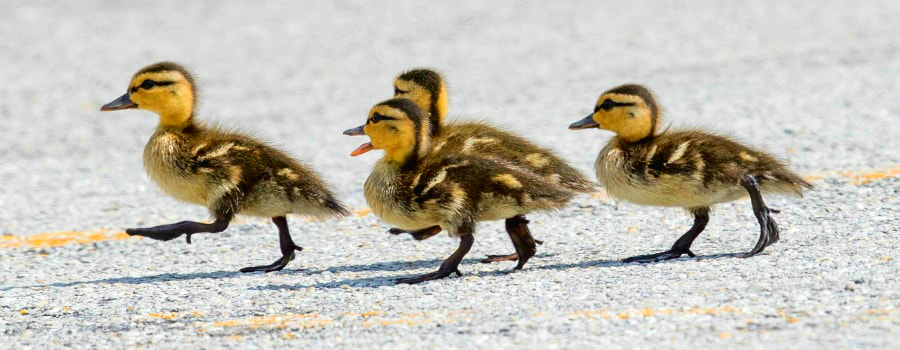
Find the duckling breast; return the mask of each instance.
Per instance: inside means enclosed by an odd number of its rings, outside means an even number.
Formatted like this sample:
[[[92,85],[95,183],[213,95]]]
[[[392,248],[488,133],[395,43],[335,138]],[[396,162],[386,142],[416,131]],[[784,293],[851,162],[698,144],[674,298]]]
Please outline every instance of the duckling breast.
[[[413,202],[411,189],[404,185],[406,174],[401,174],[397,168],[382,160],[377,163],[364,185],[364,192],[367,203],[375,214],[385,222],[403,229],[411,230],[424,228],[437,224],[440,220],[432,215],[430,210],[424,210]]]
[[[145,146],[143,158],[145,169],[150,179],[160,187],[164,192],[181,201],[201,205],[207,205],[208,189],[203,175],[195,173],[191,170],[190,152],[187,148],[188,143],[184,136],[176,133],[161,130],[156,132]]]

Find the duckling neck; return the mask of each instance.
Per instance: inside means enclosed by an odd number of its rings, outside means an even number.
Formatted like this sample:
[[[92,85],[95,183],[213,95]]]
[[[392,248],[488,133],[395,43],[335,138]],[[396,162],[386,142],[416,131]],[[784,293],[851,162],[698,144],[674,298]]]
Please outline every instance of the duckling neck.
[[[410,150],[405,152],[399,151],[390,151],[386,152],[384,159],[385,163],[397,169],[402,170],[408,170],[414,168],[417,162],[415,155],[415,153]]]
[[[630,144],[634,144],[641,143],[652,140],[655,136],[653,132],[644,135],[643,136],[639,135],[619,135],[618,138],[620,140],[624,143]]]
[[[159,127],[168,129],[177,128],[183,128],[193,124],[193,106],[185,104],[182,104],[159,112],[160,120]]]

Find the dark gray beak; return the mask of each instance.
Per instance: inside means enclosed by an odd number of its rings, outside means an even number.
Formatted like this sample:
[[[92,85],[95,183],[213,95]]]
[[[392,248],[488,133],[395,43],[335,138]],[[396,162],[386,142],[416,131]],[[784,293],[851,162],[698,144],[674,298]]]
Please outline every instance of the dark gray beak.
[[[102,106],[100,110],[103,111],[113,111],[117,110],[137,108],[139,106],[131,100],[128,93],[126,93],[118,98]]]
[[[344,135],[353,136],[360,136],[365,135],[364,130],[364,126],[366,125],[362,125],[355,128],[348,129],[343,132]]]
[[[592,128],[599,128],[599,124],[593,120],[593,114],[591,114],[586,117],[570,125],[568,129],[575,130],[585,129]]]

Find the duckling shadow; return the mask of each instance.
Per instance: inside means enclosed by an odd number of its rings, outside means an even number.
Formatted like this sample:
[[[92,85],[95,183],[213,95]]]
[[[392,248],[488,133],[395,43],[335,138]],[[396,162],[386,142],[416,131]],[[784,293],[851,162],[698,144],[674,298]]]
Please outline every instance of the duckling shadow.
[[[310,284],[273,284],[250,288],[254,290],[300,290],[310,288],[321,289],[350,288],[374,288],[396,285],[395,279],[415,276],[415,274],[405,274],[393,276],[377,276],[364,278],[348,279]],[[742,253],[725,253],[721,254],[699,255],[694,258],[684,258],[652,263],[625,263],[620,260],[593,260],[568,263],[561,263],[545,265],[527,265],[524,271],[535,270],[559,270],[580,269],[594,267],[605,268],[619,266],[631,266],[638,267],[652,264],[697,261],[709,259],[731,258],[740,257]],[[302,273],[312,275],[324,272],[333,272],[398,271],[426,268],[437,268],[444,260],[438,259],[430,260],[406,261],[396,261],[364,265],[352,265],[340,266],[319,270],[293,270],[288,273]],[[485,277],[502,276],[514,273],[510,268],[502,268],[495,270],[472,273],[463,273],[463,277],[476,276],[480,278]],[[461,266],[480,263],[481,258],[464,259]],[[548,257],[553,255],[547,254],[538,254],[536,258]]]
[[[291,272],[298,272],[306,274],[320,274],[324,272],[338,273],[343,272],[359,272],[382,271],[389,271],[387,272],[406,270],[417,268],[429,265],[437,265],[444,261],[440,259],[432,259],[430,260],[406,261],[394,261],[369,264],[346,265],[329,267],[319,270],[304,269],[302,270],[294,270]]]
[[[524,270],[561,270],[578,269],[594,267],[599,267],[603,268],[625,266],[633,266],[637,267],[657,264],[668,263],[686,262],[727,258],[740,258],[744,253],[719,253],[721,254],[698,255],[694,258],[682,257],[684,258],[663,261],[650,263],[638,263],[636,262],[626,263],[619,259],[613,260],[603,259],[583,261],[568,263],[560,263],[544,265],[530,266],[526,266]],[[498,273],[481,273],[484,275],[489,275],[504,274],[504,271],[498,271]],[[543,255],[539,254],[535,257],[543,257]]]
[[[287,271],[286,272],[292,273],[319,274],[325,272],[337,273],[342,272],[359,272],[382,271],[391,272],[415,269],[431,266],[437,267],[445,260],[441,259],[432,259],[428,260],[406,261],[396,261],[368,264],[334,266],[318,270],[302,269]],[[479,263],[483,259],[474,257],[463,259],[461,265]],[[534,258],[545,258],[555,256],[555,254],[539,254]]]
[[[342,272],[357,272],[380,271],[394,272],[417,269],[438,268],[443,261],[442,259],[432,259],[430,260],[404,261],[395,261],[362,265],[350,265],[331,267],[319,270],[300,270],[284,271],[290,273],[300,273],[308,275],[316,275],[325,272],[337,273]],[[414,275],[398,275],[396,276],[378,276],[354,279],[348,279],[310,284],[274,284],[249,288],[253,290],[298,290],[310,288],[321,288],[325,289],[340,288],[347,286],[358,288],[374,288],[397,285],[394,281],[397,278],[411,277]],[[481,259],[471,258],[462,260],[462,265],[479,263]],[[482,272],[474,275],[495,275],[504,274],[503,270],[495,272]]]
[[[604,267],[622,266],[627,265],[620,260],[592,260],[588,261],[584,261],[571,263],[561,263],[545,265],[532,266],[531,269],[536,270],[565,270],[577,268]],[[529,266],[526,266],[525,270],[529,270]]]
[[[214,272],[207,272],[180,274],[178,273],[166,273],[154,275],[137,277],[121,277],[81,281],[51,283],[51,284],[23,286],[13,286],[0,288],[0,291],[6,291],[16,289],[41,288],[52,287],[62,288],[82,285],[101,284],[146,284],[185,280],[206,279],[220,279],[237,277],[242,273],[231,271],[216,271]]]
[[[718,253],[720,254],[698,255],[694,258],[691,258],[691,260],[706,260],[710,259],[733,258],[742,258],[745,253]],[[765,253],[762,253],[758,255],[765,255]]]

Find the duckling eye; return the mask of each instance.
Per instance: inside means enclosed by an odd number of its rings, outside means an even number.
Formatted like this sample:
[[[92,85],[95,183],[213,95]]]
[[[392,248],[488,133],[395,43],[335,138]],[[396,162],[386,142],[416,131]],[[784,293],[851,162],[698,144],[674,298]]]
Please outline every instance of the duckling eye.
[[[404,94],[408,92],[406,91],[401,90],[397,87],[394,87],[394,94],[397,95]]]
[[[397,118],[395,118],[386,116],[376,113],[372,115],[371,121],[372,123],[376,123],[383,120],[393,120]]]
[[[598,107],[604,110],[608,111],[615,107],[616,105],[612,100],[608,99],[607,99]]]
[[[152,80],[148,79],[146,79],[140,84],[140,88],[142,88],[148,90],[152,88],[156,85],[156,82]]]

